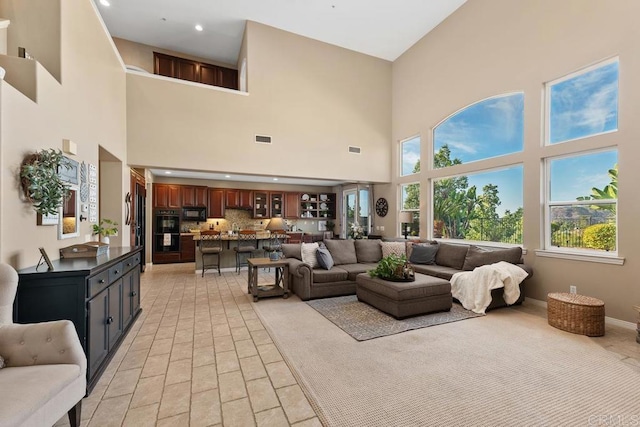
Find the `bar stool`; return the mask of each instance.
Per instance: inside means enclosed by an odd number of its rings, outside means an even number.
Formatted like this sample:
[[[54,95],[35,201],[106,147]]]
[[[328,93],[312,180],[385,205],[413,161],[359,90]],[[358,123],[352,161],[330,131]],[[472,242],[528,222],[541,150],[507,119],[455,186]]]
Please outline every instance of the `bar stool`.
[[[206,267],[217,267],[219,275],[221,275],[220,266],[220,255],[222,251],[222,240],[220,231],[210,230],[203,230],[200,234],[200,248],[202,259],[202,277],[204,277]],[[217,257],[217,264],[205,265],[205,257],[210,255]]]
[[[257,250],[257,236],[256,231],[252,230],[240,230],[238,233],[236,246],[233,248],[236,253],[236,270],[239,275],[242,265],[247,266],[247,258],[252,258],[253,252]],[[245,261],[243,265],[242,261],[243,254],[245,257]]]

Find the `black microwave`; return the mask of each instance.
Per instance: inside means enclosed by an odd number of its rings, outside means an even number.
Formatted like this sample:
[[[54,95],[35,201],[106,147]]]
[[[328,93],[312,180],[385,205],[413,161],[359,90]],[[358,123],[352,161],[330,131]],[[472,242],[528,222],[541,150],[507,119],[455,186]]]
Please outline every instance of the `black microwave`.
[[[206,209],[205,207],[186,207],[182,209],[182,220],[193,221],[206,221],[207,218]]]

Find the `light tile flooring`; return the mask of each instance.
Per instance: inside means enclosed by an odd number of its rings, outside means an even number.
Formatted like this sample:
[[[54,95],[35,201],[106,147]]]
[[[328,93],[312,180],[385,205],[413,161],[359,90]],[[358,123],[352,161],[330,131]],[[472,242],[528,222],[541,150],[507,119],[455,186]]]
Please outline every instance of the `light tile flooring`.
[[[82,412],[83,426],[267,426],[322,426],[298,383],[254,311],[252,299],[246,293],[246,269],[241,274],[208,272],[203,279],[194,272],[194,263],[166,265],[154,265],[141,276],[142,313],[92,392],[83,402]],[[640,369],[640,345],[635,342],[635,330],[607,325],[605,336],[593,339],[608,350],[614,352],[622,361]],[[546,308],[526,303],[516,309],[546,318]],[[273,273],[261,273],[258,281],[266,283],[273,280]],[[65,415],[55,426],[64,426],[69,424]]]
[[[207,272],[204,278],[194,272],[194,263],[166,265],[154,265],[141,275],[142,313],[129,333],[89,397],[84,399],[82,409],[83,426],[262,426],[322,426],[316,414],[253,309],[252,299],[246,292],[247,274],[245,269],[241,274]],[[272,273],[260,273],[260,282],[273,282]],[[66,415],[55,426],[69,425]]]

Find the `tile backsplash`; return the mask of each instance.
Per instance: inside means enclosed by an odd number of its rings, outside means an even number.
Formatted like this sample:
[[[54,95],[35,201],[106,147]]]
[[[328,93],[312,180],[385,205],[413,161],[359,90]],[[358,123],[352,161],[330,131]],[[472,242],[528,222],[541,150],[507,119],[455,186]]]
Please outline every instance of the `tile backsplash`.
[[[209,219],[205,222],[185,221],[181,221],[181,231],[186,232],[197,229],[205,230],[212,227],[217,231],[226,232],[232,229],[234,223],[241,229],[245,229],[264,230],[269,223],[269,219],[252,218],[249,210],[226,209],[224,219]],[[303,231],[309,233],[321,233],[318,229],[318,220],[304,219],[298,220],[285,220],[289,227],[289,230],[294,230]]]

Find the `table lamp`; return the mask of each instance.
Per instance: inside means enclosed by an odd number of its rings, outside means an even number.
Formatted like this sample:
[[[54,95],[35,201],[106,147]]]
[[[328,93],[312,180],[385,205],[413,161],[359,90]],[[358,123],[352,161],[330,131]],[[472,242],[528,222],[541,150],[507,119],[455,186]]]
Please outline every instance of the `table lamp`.
[[[273,233],[274,232],[286,230],[286,225],[283,219],[279,217],[273,217],[269,222],[266,229]],[[280,244],[277,232],[275,238],[270,246],[272,250],[269,255],[270,260],[277,260],[278,258],[277,248],[279,248]]]
[[[399,222],[404,225],[403,230],[404,238],[407,239],[408,234],[409,230],[409,226],[413,221],[413,213],[408,211],[400,211],[399,218]]]

